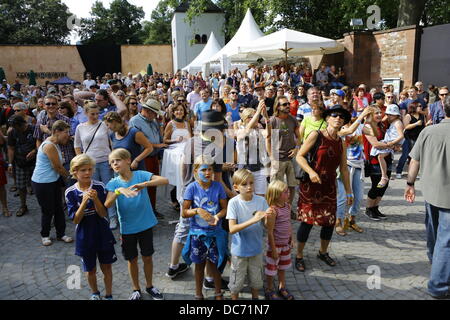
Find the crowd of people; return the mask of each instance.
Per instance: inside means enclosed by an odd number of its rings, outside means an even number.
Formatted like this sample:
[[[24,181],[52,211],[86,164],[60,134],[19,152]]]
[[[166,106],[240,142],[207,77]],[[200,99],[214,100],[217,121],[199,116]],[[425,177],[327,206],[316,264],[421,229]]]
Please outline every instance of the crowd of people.
[[[53,244],[50,236],[53,218],[57,239],[69,244],[75,240],[65,232],[67,214],[76,225],[75,252],[81,259],[92,293],[91,300],[101,299],[96,276],[97,259],[104,275],[105,299],[112,299],[113,264],[116,260],[112,230],[120,227],[122,253],[127,262],[133,289],[130,300],[139,300],[143,296],[139,285],[138,246],[143,260],[147,292],[155,299],[163,299],[163,294],[152,284],[153,228],[164,216],[155,209],[170,200],[156,198],[156,187],[171,184],[170,204],[181,215],[173,236],[171,258],[166,276],[173,279],[195,264],[196,299],[203,299],[203,288],[215,289],[215,299],[223,299],[223,290],[230,290],[232,299],[238,299],[247,276],[253,299],[258,299],[259,291],[264,288],[265,298],[272,300],[295,300],[286,285],[285,271],[293,265],[300,273],[309,267],[303,252],[313,226],[320,227],[320,247],[316,257],[331,267],[337,264],[327,251],[333,235],[346,236],[349,231],[364,232],[356,222],[364,200],[364,177],[371,182],[365,207],[367,217],[375,221],[388,219],[379,209],[391,178],[401,179],[405,164],[420,158],[414,147],[425,128],[443,122],[449,117],[448,87],[425,89],[420,81],[396,94],[392,85],[369,89],[366,85],[347,86],[343,69],[322,64],[315,73],[309,65],[248,67],[244,72],[234,69],[227,74],[214,73],[207,76],[188,73],[141,75],[115,73],[94,78],[88,73],[81,85],[55,86],[31,86],[3,80],[0,95],[0,124],[2,128],[0,162],[0,199],[4,217],[12,216],[7,199],[7,173],[12,179],[9,192],[20,198],[20,207],[15,214],[19,217],[28,213],[27,196],[35,194],[42,212],[41,239],[44,246]],[[230,282],[224,281],[222,274],[229,260],[231,264]],[[395,151],[402,152],[397,167],[393,167]],[[291,219],[301,221],[295,237]],[[291,262],[291,251],[295,248],[295,258]],[[293,202],[297,192],[298,202]]]

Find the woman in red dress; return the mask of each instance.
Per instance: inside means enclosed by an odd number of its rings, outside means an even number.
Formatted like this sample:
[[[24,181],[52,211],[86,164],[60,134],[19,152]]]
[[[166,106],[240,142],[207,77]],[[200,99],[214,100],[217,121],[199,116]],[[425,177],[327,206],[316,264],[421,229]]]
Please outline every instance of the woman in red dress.
[[[298,246],[295,267],[302,272],[306,269],[303,258],[303,250],[313,225],[322,227],[320,235],[321,241],[320,249],[317,257],[322,260],[330,266],[336,266],[335,261],[326,253],[335,227],[337,206],[336,199],[336,169],[339,167],[347,196],[347,204],[351,205],[353,198],[349,181],[345,145],[338,135],[338,131],[351,119],[350,113],[340,105],[336,105],[325,111],[324,116],[328,125],[324,130],[311,132],[298,153],[296,160],[300,166],[309,176],[300,186],[300,190],[298,206],[298,220],[302,221],[297,233]],[[315,144],[318,139],[318,147],[311,164],[308,164],[306,157],[311,150],[315,148]]]

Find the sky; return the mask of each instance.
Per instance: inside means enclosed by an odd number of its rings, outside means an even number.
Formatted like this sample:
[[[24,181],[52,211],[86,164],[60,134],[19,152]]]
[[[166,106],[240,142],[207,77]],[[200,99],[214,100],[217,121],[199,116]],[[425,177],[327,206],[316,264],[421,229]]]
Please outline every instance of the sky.
[[[93,4],[96,0],[62,0],[68,7],[71,13],[75,14],[79,18],[86,18],[90,17],[90,11]],[[145,20],[150,20],[150,16],[152,11],[158,4],[160,0],[128,0],[129,3],[137,6],[142,7],[145,13]],[[104,7],[109,8],[109,4],[113,1],[111,0],[98,0],[103,3]],[[70,39],[71,44],[75,44],[78,38],[73,32]]]

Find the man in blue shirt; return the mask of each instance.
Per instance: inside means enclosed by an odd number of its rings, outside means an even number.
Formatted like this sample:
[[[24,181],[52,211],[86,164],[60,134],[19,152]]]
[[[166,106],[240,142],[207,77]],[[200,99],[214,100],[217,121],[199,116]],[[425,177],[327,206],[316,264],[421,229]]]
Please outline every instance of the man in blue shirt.
[[[435,102],[432,104],[430,104],[429,113],[430,119],[430,123],[428,124],[437,124],[441,122],[445,117],[444,106],[444,102],[446,98],[449,94],[449,91],[447,87],[441,87],[439,90],[439,96],[440,100]]]
[[[201,93],[202,100],[196,103],[194,107],[194,117],[195,121],[201,121],[202,119],[202,113],[207,110],[210,110],[212,102],[212,101],[209,97],[209,93],[208,89],[202,89],[200,93]]]
[[[399,105],[402,115],[403,118],[407,112],[408,106],[411,102],[415,101],[421,104],[421,110],[418,112],[426,117],[428,117],[427,103],[422,99],[418,97],[418,88],[414,86],[413,86],[408,89],[408,99],[407,99]]]

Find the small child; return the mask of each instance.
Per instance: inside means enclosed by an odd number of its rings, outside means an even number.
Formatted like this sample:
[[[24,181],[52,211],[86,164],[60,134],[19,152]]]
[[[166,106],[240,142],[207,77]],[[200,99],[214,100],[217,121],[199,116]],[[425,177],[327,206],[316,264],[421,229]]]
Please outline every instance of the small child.
[[[237,300],[243,287],[246,276],[248,276],[250,286],[253,300],[258,300],[259,289],[263,287],[262,269],[263,269],[262,255],[263,251],[263,227],[260,221],[266,218],[267,214],[272,211],[269,207],[264,197],[254,195],[254,178],[252,172],[246,169],[240,169],[233,174],[233,187],[239,194],[230,200],[227,209],[227,218],[229,221],[229,230],[232,235],[231,252],[232,257],[231,264],[231,272],[229,286],[232,299]]]
[[[122,241],[122,250],[124,257],[128,262],[128,268],[132,282],[133,290],[129,300],[142,300],[139,282],[138,267],[138,252],[137,247],[139,242],[140,251],[144,265],[144,272],[146,280],[146,292],[151,295],[154,300],[161,300],[164,298],[161,292],[153,286],[152,281],[153,264],[152,260],[152,256],[154,252],[153,243],[153,234],[152,229],[158,222],[155,216],[146,188],[156,186],[168,184],[167,179],[143,170],[131,171],[131,154],[125,149],[119,148],[112,151],[109,156],[109,162],[114,171],[118,176],[109,181],[106,187],[109,192],[104,206],[108,208],[116,203],[120,226],[120,230]]]
[[[109,223],[107,219],[107,211],[104,205],[106,198],[106,190],[104,185],[100,182],[92,180],[95,166],[95,161],[85,154],[80,154],[72,159],[70,163],[70,173],[77,182],[66,190],[65,195],[69,216],[77,226],[76,229],[76,247],[75,254],[81,257],[83,269],[86,274],[89,285],[92,291],[91,300],[101,300],[100,293],[97,286],[96,267],[96,261],[98,257],[101,269],[104,275],[105,293],[105,300],[112,300],[112,265],[117,259],[114,247],[116,242],[112,233],[109,227]]]
[[[265,270],[267,285],[265,295],[268,300],[280,300],[281,298],[287,300],[294,300],[294,297],[286,288],[285,270],[288,270],[291,266],[291,250],[293,246],[292,229],[290,218],[291,210],[291,206],[289,203],[289,189],[287,184],[279,180],[274,180],[269,184],[266,199],[273,212],[272,214],[268,215],[267,223],[268,239],[268,250],[266,256],[266,266]],[[278,292],[274,291],[274,278],[277,274],[279,283]]]
[[[214,279],[215,293],[216,300],[223,300],[221,275],[219,271],[223,269],[227,260],[227,233],[222,227],[222,218],[226,217],[227,207],[227,196],[224,188],[220,182],[212,181],[213,171],[213,163],[212,159],[202,156],[198,156],[194,161],[193,170],[195,181],[188,185],[184,194],[184,199],[182,213],[182,218],[190,218],[190,224],[189,233],[184,247],[182,252],[183,258],[187,264],[195,263],[195,271],[196,293],[195,299],[200,300],[204,299],[202,291],[202,287],[204,278],[204,271],[206,263]]]
[[[389,180],[387,173],[387,166],[385,158],[390,154],[394,154],[393,146],[402,144],[404,140],[404,126],[400,118],[401,116],[398,105],[392,104],[387,106],[385,113],[387,115],[390,125],[387,131],[386,131],[384,139],[379,142],[387,144],[389,148],[384,149],[380,149],[375,147],[372,148],[370,154],[372,156],[376,156],[379,162],[382,176],[380,181],[377,186],[377,188],[384,188],[387,184]]]

